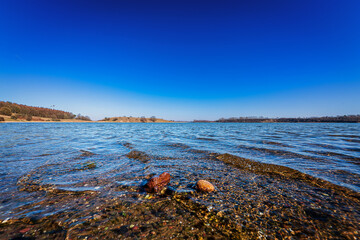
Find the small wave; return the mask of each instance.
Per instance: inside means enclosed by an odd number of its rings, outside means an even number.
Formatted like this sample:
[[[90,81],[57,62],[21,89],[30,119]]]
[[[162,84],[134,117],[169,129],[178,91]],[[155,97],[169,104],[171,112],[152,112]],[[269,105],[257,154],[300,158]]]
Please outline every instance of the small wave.
[[[348,142],[359,143],[360,143],[360,140],[354,139],[341,139]]]
[[[328,136],[334,137],[338,137],[343,138],[341,137],[351,138],[355,138],[360,139],[360,136],[355,135],[351,135],[337,134],[339,135],[335,134],[329,134]]]
[[[264,140],[262,141],[261,142],[261,143],[269,145],[282,146],[280,147],[292,148],[292,146],[282,143],[278,142]]]
[[[263,153],[266,154],[272,155],[289,158],[293,158],[306,159],[321,162],[325,161],[324,160],[320,158],[296,153],[290,151],[275,149],[263,148],[250,146],[240,145],[237,147],[242,148],[244,148],[250,150]]]
[[[43,157],[47,156],[56,155],[53,153],[47,153],[45,154],[41,154],[35,157]]]
[[[305,152],[307,152],[324,156],[331,157],[335,157],[351,162],[356,164],[360,164],[360,158],[338,153],[331,152],[317,151],[312,151],[308,150]]]
[[[342,148],[340,148],[340,147],[328,144],[314,143],[308,143],[307,145],[311,146],[324,148],[328,149],[337,150],[342,150]]]
[[[196,139],[200,140],[211,141],[219,141],[219,140],[211,138],[207,138],[201,137]]]

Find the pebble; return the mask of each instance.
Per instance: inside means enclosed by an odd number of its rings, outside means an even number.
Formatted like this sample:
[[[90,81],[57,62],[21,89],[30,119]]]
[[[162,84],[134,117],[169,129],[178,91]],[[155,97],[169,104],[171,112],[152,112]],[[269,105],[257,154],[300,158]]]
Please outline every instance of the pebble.
[[[19,231],[19,232],[23,234],[24,233],[28,232],[28,231],[32,229],[28,227],[29,228],[25,228]]]
[[[215,190],[215,187],[209,182],[205,180],[199,180],[196,184],[196,188],[198,191],[205,192],[211,192]]]
[[[171,177],[169,173],[165,172],[163,173],[157,177],[158,176],[153,177],[148,181],[144,187],[145,191],[151,193],[151,192],[155,192],[156,193],[161,191],[170,181]]]

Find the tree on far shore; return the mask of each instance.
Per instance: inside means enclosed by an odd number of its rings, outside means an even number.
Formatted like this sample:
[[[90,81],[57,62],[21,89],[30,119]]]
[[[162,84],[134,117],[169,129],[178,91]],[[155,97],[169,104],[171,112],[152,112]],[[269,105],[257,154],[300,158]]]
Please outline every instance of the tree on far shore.
[[[91,121],[90,117],[81,115],[82,114],[78,114],[75,119],[87,121]]]
[[[6,107],[1,107],[0,110],[0,114],[8,116],[11,116],[12,114],[12,112],[10,108]]]

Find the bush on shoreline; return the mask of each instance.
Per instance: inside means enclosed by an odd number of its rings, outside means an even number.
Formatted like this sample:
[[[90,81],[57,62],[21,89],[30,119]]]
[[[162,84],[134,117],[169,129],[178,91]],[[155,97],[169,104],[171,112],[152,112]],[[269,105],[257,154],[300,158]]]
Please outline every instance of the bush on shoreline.
[[[8,116],[11,116],[12,114],[11,109],[7,107],[1,107],[0,110],[0,114]]]

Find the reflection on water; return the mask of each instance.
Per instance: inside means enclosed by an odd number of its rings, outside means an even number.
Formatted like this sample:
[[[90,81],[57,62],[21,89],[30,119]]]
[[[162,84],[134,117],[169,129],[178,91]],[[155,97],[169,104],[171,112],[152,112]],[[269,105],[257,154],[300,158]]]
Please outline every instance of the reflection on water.
[[[307,220],[322,219],[323,223],[347,226],[347,233],[354,227],[352,222],[359,222],[358,194],[360,190],[360,124],[310,124],[306,123],[294,124],[279,123],[259,124],[206,123],[162,124],[76,123],[9,123],[0,125],[0,219],[31,216],[45,217],[58,214],[57,218],[63,217],[65,222],[75,218],[60,214],[69,211],[74,211],[79,214],[80,209],[98,209],[105,201],[128,201],[135,207],[158,202],[158,196],[149,196],[141,190],[143,185],[152,175],[168,171],[172,177],[167,196],[176,196],[176,202],[170,201],[178,208],[185,208],[189,211],[197,206],[204,206],[209,210],[213,209],[220,219],[225,211],[231,220],[232,232],[240,226],[247,231],[237,230],[242,237],[266,235],[269,237],[276,228],[273,221],[284,223],[284,219],[280,220],[273,219],[274,213],[282,215],[292,215],[294,219],[285,223],[290,226],[286,233],[296,235],[296,228],[303,225],[308,232],[305,236],[316,236]],[[216,187],[217,191],[210,195],[202,195],[194,192],[194,183],[200,179],[210,180]],[[227,161],[220,154],[229,154],[240,157],[236,163]],[[334,222],[332,214],[347,213],[345,220]],[[288,167],[273,171],[272,165],[265,164],[273,164]],[[87,196],[87,204],[79,204],[80,198]],[[221,236],[227,236],[225,230],[217,229]],[[180,212],[184,222],[191,220]],[[265,163],[254,168],[253,162]],[[303,179],[300,174],[307,174]],[[243,167],[247,162],[251,165]],[[343,199],[350,194],[349,199]]]

